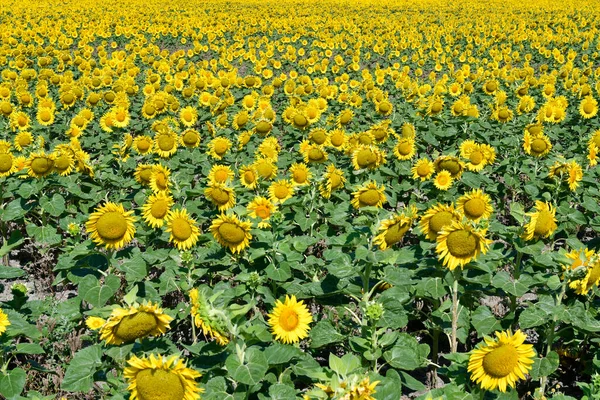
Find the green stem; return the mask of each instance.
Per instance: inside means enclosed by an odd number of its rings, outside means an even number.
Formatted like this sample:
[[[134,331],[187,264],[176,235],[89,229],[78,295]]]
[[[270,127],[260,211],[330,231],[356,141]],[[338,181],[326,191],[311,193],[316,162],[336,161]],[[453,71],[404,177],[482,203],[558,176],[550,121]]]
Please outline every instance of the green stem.
[[[453,353],[457,352],[458,344],[457,337],[458,315],[458,308],[459,304],[458,293],[458,281],[462,271],[457,267],[454,272],[454,279],[452,293],[452,321],[451,344],[451,352]]]
[[[521,269],[520,269],[523,253],[519,252],[518,250],[513,273],[513,277],[515,281],[519,279],[520,277]],[[516,309],[517,305],[517,297],[511,294],[510,299],[511,302],[510,307],[510,313],[514,313]]]
[[[376,351],[378,346],[378,343],[377,330],[375,326],[372,326],[371,345],[373,355]],[[372,368],[374,372],[377,372],[377,367],[378,369],[377,362],[377,358],[375,357],[372,361]]]

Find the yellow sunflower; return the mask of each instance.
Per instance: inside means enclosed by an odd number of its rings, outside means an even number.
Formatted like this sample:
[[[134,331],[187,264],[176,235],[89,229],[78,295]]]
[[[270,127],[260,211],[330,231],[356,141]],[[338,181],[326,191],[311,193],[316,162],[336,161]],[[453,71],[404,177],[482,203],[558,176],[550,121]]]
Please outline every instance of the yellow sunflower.
[[[266,228],[270,227],[269,220],[272,214],[277,211],[277,206],[273,204],[270,200],[260,196],[255,198],[248,204],[247,208],[250,217],[259,220],[258,224],[258,228]]]
[[[0,335],[1,335],[5,332],[6,332],[8,326],[12,325],[11,324],[6,313],[2,312],[4,311],[0,309]]]
[[[352,193],[353,197],[351,203],[354,208],[358,209],[363,207],[372,206],[382,208],[384,203],[388,201],[384,193],[385,189],[385,185],[378,186],[376,181],[370,181],[366,183],[356,191]]]
[[[277,166],[273,161],[266,158],[257,158],[253,164],[254,169],[258,174],[262,178],[268,180],[274,178],[277,174]]]
[[[195,148],[199,146],[200,142],[200,135],[198,131],[194,129],[186,129],[186,130],[182,132],[180,138],[181,144],[187,148]]]
[[[294,186],[304,186],[309,184],[312,177],[312,173],[307,165],[303,163],[294,163],[289,170],[291,177],[291,181]]]
[[[240,178],[240,180],[243,186],[249,189],[255,189],[258,183],[258,174],[255,168],[251,166],[241,166],[238,171]]]
[[[170,327],[170,322],[174,319],[163,312],[163,310],[156,304],[149,302],[127,308],[117,308],[112,311],[111,315],[101,329],[100,334],[100,340],[105,340],[107,344],[119,345],[150,336],[162,336]]]
[[[143,218],[148,225],[153,228],[158,228],[163,226],[170,210],[174,203],[173,198],[164,192],[158,192],[158,193],[150,196],[142,208]]]
[[[154,138],[154,151],[162,158],[168,158],[175,154],[177,150],[178,144],[178,137],[176,133],[169,129],[165,128],[157,132]]]
[[[423,159],[419,159],[411,169],[413,179],[420,179],[421,181],[425,181],[431,178],[431,177],[435,171],[434,163],[424,157]]]
[[[186,209],[170,210],[166,218],[166,231],[170,233],[169,241],[175,245],[178,250],[187,250],[194,246],[198,240],[200,232],[195,220],[190,217]]]
[[[419,226],[422,233],[426,235],[427,239],[431,240],[435,240],[444,227],[451,225],[452,221],[458,221],[462,218],[455,209],[453,205],[438,204],[429,208],[421,218],[419,222]]]
[[[269,199],[275,204],[283,204],[287,200],[291,198],[294,194],[294,184],[289,180],[278,180],[269,185]]]
[[[579,108],[579,113],[584,119],[588,119],[594,117],[598,112],[598,102],[591,95],[587,95],[581,102]]]
[[[142,135],[144,136],[138,136],[134,139],[133,146],[136,151],[140,154],[147,154],[153,151],[154,142],[152,138],[149,136]]]
[[[380,150],[376,147],[371,145],[359,145],[354,148],[352,155],[352,163],[355,170],[367,169],[375,169],[385,162],[385,153]]]
[[[528,337],[518,329],[513,335],[510,330],[503,332],[495,332],[496,338],[494,339],[487,337],[483,338],[485,343],[472,351],[469,359],[468,370],[471,374],[471,380],[480,385],[482,389],[489,390],[493,390],[498,389],[502,392],[506,392],[507,386],[514,387],[519,379],[525,379],[525,375],[531,369],[534,362],[535,353],[531,344],[523,344]]]
[[[87,327],[91,330],[100,330],[106,323],[108,321],[102,318],[93,316],[86,318],[85,322]]]
[[[398,160],[410,160],[415,156],[416,152],[416,148],[414,139],[410,138],[400,138],[394,148],[394,154]]]
[[[154,167],[154,165],[150,164],[140,164],[136,167],[136,171],[134,173],[134,177],[137,182],[144,186],[149,186],[151,178]]]
[[[409,231],[416,216],[416,208],[412,207],[408,212],[403,212],[381,222],[378,232],[380,233],[374,238],[374,244],[378,245],[381,250],[386,250],[402,240],[405,234]]]
[[[229,340],[226,328],[226,321],[224,321],[224,310],[217,310],[208,302],[204,293],[195,288],[189,291],[189,295],[191,304],[191,313],[195,326],[203,330],[204,335],[210,338],[214,338],[219,345],[224,346],[228,344]]]
[[[0,177],[4,177],[8,176],[17,171],[16,159],[13,154],[7,151],[8,152],[0,152]]]
[[[149,185],[152,190],[156,193],[163,192],[168,193],[170,184],[169,179],[171,173],[169,169],[161,165],[154,165],[150,177]]]
[[[434,178],[434,185],[437,189],[446,191],[446,190],[450,189],[453,183],[453,179],[451,173],[446,170],[442,170],[438,172]]]
[[[229,166],[214,164],[210,170],[207,178],[209,182],[221,183],[222,184],[226,183],[234,178],[235,174]]]
[[[528,155],[532,155],[536,157],[542,157],[546,155],[551,151],[552,145],[548,137],[543,134],[532,136],[529,131],[525,131],[523,141],[523,147],[525,151]]]
[[[241,221],[234,215],[230,215],[222,214],[212,222],[210,229],[214,237],[218,243],[227,248],[235,254],[244,250],[249,244],[252,237],[250,233],[251,225],[250,221]]]
[[[210,182],[204,192],[207,199],[213,203],[217,207],[219,211],[224,211],[231,208],[235,206],[236,202],[235,192],[232,188],[228,187],[224,184],[214,182]]]
[[[54,163],[54,159],[53,155],[49,155],[42,151],[36,152],[30,154],[27,162],[28,174],[29,176],[37,178],[45,177],[46,176],[53,172]]]
[[[491,241],[485,238],[486,230],[478,230],[466,223],[454,220],[448,225],[444,226],[437,236],[436,241],[436,251],[438,258],[448,269],[453,270],[458,266],[462,267],[478,257],[481,253],[485,254]]]
[[[215,137],[208,145],[208,154],[214,158],[219,160],[223,158],[232,145],[231,141],[227,138],[223,137]]]
[[[575,290],[576,293],[580,295],[586,295],[592,288],[600,283],[600,259],[594,250],[584,249],[574,250],[566,254],[566,257],[572,261],[570,265],[563,265],[563,269],[572,271],[582,267],[585,268],[585,276],[578,279],[574,279],[569,282],[569,287]]]
[[[29,132],[19,132],[15,137],[14,141],[14,145],[17,150],[18,151],[22,151],[33,143],[33,135]]]
[[[323,146],[316,145],[316,144],[306,141],[300,144],[300,151],[302,154],[306,163],[321,163],[327,161],[328,155]]]
[[[333,164],[329,164],[327,169],[319,186],[319,190],[324,199],[329,199],[333,191],[342,189],[344,187],[346,180],[344,174],[342,170],[338,169]]]
[[[346,145],[347,145],[347,136],[345,132],[343,130],[339,129],[334,129],[334,130],[330,132],[328,136],[329,138],[329,146],[343,151],[344,150]]]
[[[451,156],[440,156],[434,161],[434,165],[436,172],[444,171],[448,171],[453,179],[458,179],[462,174],[464,170],[464,165],[457,157]]]
[[[297,301],[294,295],[290,296],[286,296],[284,303],[277,299],[274,308],[269,316],[269,324],[276,339],[286,344],[297,343],[302,339],[307,337],[310,329],[309,324],[313,322],[312,316],[303,301]]]
[[[535,211],[526,214],[526,216],[530,217],[530,222],[526,224],[523,236],[524,240],[529,240],[550,237],[558,227],[557,225],[555,216],[556,210],[554,206],[546,202],[536,201],[535,206]]]
[[[66,176],[70,174],[73,170],[75,166],[75,160],[73,159],[72,152],[64,150],[60,150],[54,153],[53,152],[54,164],[54,169],[58,174],[62,176]]]
[[[185,363],[177,356],[166,357],[152,354],[150,357],[139,358],[134,355],[128,361],[129,366],[123,371],[124,378],[129,382],[128,390],[131,392],[130,400],[146,400],[153,399],[176,400],[200,400],[200,395],[204,390],[199,388],[195,380],[201,377],[201,374],[194,370],[186,367]]]
[[[490,196],[484,193],[481,189],[476,189],[462,196],[457,201],[457,211],[463,214],[467,218],[475,222],[479,221],[481,219],[488,219],[493,211],[493,209]]]
[[[180,120],[183,125],[187,127],[191,127],[197,122],[198,118],[198,113],[196,109],[193,107],[189,106],[181,109],[179,113]]]
[[[86,231],[97,245],[103,245],[108,249],[118,249],[123,247],[133,239],[136,230],[134,224],[136,218],[132,216],[133,211],[125,211],[123,205],[110,202],[96,208],[94,212],[90,215],[86,224]]]

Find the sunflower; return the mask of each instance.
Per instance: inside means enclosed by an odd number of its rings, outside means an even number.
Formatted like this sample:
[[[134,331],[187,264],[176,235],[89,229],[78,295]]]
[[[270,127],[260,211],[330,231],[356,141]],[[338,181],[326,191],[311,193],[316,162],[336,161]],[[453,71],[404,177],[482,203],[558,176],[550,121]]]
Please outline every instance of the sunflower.
[[[274,178],[277,174],[277,167],[275,163],[271,160],[264,158],[257,158],[253,164],[254,169],[258,174],[262,178],[268,180]]]
[[[427,159],[423,158],[418,160],[411,169],[413,179],[420,179],[421,181],[425,181],[431,178],[435,170],[434,163]]]
[[[338,128],[341,128],[349,125],[353,119],[354,115],[353,111],[349,109],[344,109],[346,110],[341,111],[337,118],[337,124]]]
[[[4,177],[8,176],[17,171],[16,159],[11,152],[8,151],[4,152],[0,152],[0,177]]]
[[[558,227],[556,221],[555,215],[556,211],[555,207],[546,202],[536,201],[535,206],[535,211],[525,215],[531,218],[529,223],[526,224],[523,238],[526,240],[538,239],[542,237],[547,238],[551,236]]]
[[[143,218],[148,225],[153,228],[157,228],[162,227],[165,222],[169,212],[174,203],[173,198],[164,192],[158,192],[158,193],[150,196],[142,208]]]
[[[130,121],[130,115],[128,109],[124,107],[118,107],[113,110],[113,126],[120,128],[124,128],[128,126]]]
[[[403,138],[414,139],[416,136],[416,129],[415,127],[412,123],[406,122],[402,125],[400,135]]]
[[[328,155],[323,146],[317,145],[313,143],[307,142],[309,141],[305,141],[300,144],[300,151],[303,156],[306,163],[312,162],[313,163],[321,163],[327,161]]]
[[[477,230],[470,225],[459,221],[454,220],[448,225],[444,226],[437,236],[436,241],[436,253],[438,253],[438,258],[448,269],[453,270],[458,266],[462,267],[478,257],[480,253],[485,254],[491,241],[485,238],[486,230]]]
[[[162,158],[168,158],[175,154],[177,150],[178,144],[178,138],[176,133],[169,129],[163,129],[156,133],[154,140],[154,151]]]
[[[178,250],[187,250],[194,246],[198,240],[200,232],[195,220],[190,217],[186,209],[170,210],[166,218],[166,231],[170,233],[169,241],[175,245]]]
[[[346,180],[344,174],[342,170],[338,169],[333,164],[329,164],[327,169],[319,186],[319,190],[321,194],[325,199],[329,199],[333,191],[341,189],[344,187]]]
[[[19,132],[15,137],[14,142],[14,146],[17,150],[18,151],[22,151],[33,143],[33,135],[29,132]]]
[[[371,145],[359,145],[354,148],[352,155],[352,163],[355,170],[359,170],[367,168],[372,170],[376,168],[385,163],[385,153],[380,150],[376,147]]]
[[[399,138],[397,143],[394,149],[394,154],[398,160],[409,160],[415,156],[416,152],[416,148],[414,139],[410,138]]]
[[[91,316],[91,317],[86,318],[85,322],[87,327],[91,330],[99,330],[105,325],[107,321],[105,319],[98,317]]]
[[[163,192],[168,192],[170,184],[169,179],[171,171],[167,168],[159,164],[153,166],[151,175],[150,176],[149,185],[152,190],[156,193]]]
[[[576,293],[580,295],[586,295],[592,288],[600,283],[600,259],[594,250],[589,250],[586,248],[578,250],[574,250],[566,254],[566,257],[572,261],[570,265],[563,265],[563,269],[571,271],[584,267],[585,269],[585,275],[578,279],[574,279],[569,282],[569,287],[575,290]]]
[[[118,249],[123,247],[133,239],[136,230],[134,224],[136,219],[132,215],[134,211],[125,211],[123,205],[110,202],[107,203],[95,209],[86,222],[86,231],[97,245],[103,245],[108,249]]]
[[[567,164],[567,169],[568,175],[567,182],[571,191],[575,191],[579,185],[579,183],[583,177],[583,171],[581,166],[577,162],[573,160]]]
[[[28,175],[32,177],[39,178],[44,177],[50,174],[53,170],[54,163],[54,159],[53,155],[47,155],[43,151],[39,152],[35,152],[30,154],[27,162]]]
[[[250,233],[251,223],[247,221],[240,221],[235,215],[231,215],[222,214],[212,222],[210,229],[217,242],[223,246],[228,248],[234,253],[239,253],[247,247],[249,246],[249,241],[253,238]]]
[[[149,336],[158,336],[162,335],[170,328],[169,323],[174,319],[168,315],[163,313],[162,309],[156,304],[149,302],[127,308],[117,308],[112,311],[111,315],[101,329],[100,334],[100,340],[106,340],[107,344],[118,345],[135,341],[135,340]]]
[[[584,98],[581,102],[579,108],[579,113],[584,119],[588,119],[594,117],[598,112],[598,103],[596,99],[595,99],[590,95]]]
[[[313,322],[312,316],[303,301],[297,301],[294,295],[290,296],[286,296],[284,303],[277,299],[274,308],[269,316],[269,324],[276,339],[286,344],[297,343],[302,339],[307,337],[310,329],[309,324]]]
[[[464,170],[464,165],[457,157],[451,156],[440,156],[435,160],[434,165],[436,172],[444,171],[448,171],[453,179],[458,179],[462,174]]]
[[[224,211],[231,208],[235,206],[236,202],[235,193],[232,188],[228,187],[224,184],[215,182],[210,182],[204,193],[207,199],[211,201],[217,207],[219,211]]]
[[[219,183],[223,184],[233,179],[235,175],[229,166],[214,164],[210,170],[207,178],[209,182]]]
[[[273,204],[270,200],[260,196],[255,198],[248,204],[247,208],[250,217],[259,220],[258,224],[258,228],[266,228],[270,227],[269,220],[272,214],[277,211],[277,206]]]
[[[481,345],[472,351],[469,359],[468,370],[471,374],[471,380],[480,385],[482,389],[489,390],[493,390],[498,389],[502,392],[506,392],[507,386],[514,387],[519,379],[525,379],[525,374],[531,369],[534,362],[535,353],[531,344],[523,344],[528,337],[518,329],[514,334],[509,330],[504,332],[495,332],[496,339],[485,337],[484,339],[485,345]]]
[[[223,157],[231,147],[232,145],[231,141],[227,138],[223,137],[215,137],[208,145],[209,155],[216,159],[221,160]]]
[[[136,167],[136,171],[134,173],[134,177],[137,182],[144,186],[148,186],[150,183],[150,181],[154,167],[154,165],[150,164],[140,164]]]
[[[181,133],[180,140],[181,140],[181,144],[187,148],[195,148],[199,146],[200,142],[200,135],[198,131],[194,129],[187,129]]]
[[[37,112],[36,117],[37,120],[40,125],[45,126],[49,126],[53,124],[55,118],[55,114],[53,109],[44,107],[40,107]]]
[[[462,218],[455,209],[453,205],[438,204],[429,208],[421,218],[419,222],[419,226],[422,233],[426,235],[427,239],[431,240],[435,240],[444,227],[449,226],[454,221],[458,221]]]
[[[6,313],[2,312],[4,311],[0,309],[0,335],[1,335],[5,332],[6,332],[8,326],[12,325],[11,324]]]
[[[347,145],[347,138],[348,140],[346,133],[341,129],[334,129],[334,130],[330,132],[328,136],[329,140],[329,146],[343,151],[344,150],[346,145]]]
[[[351,204],[357,209],[364,207],[371,206],[382,208],[384,202],[387,202],[387,199],[384,193],[385,187],[383,184],[380,188],[375,181],[370,181],[366,183],[356,191],[352,193],[353,197]]]
[[[270,185],[269,189],[269,199],[275,204],[281,204],[292,197],[294,194],[294,183],[290,180],[277,180]]]
[[[416,216],[416,210],[413,206],[408,212],[404,212],[394,216],[381,222],[379,229],[379,234],[374,239],[374,243],[382,250],[386,250],[402,240],[405,234],[409,231]]]
[[[196,109],[190,106],[181,109],[179,113],[180,120],[183,125],[187,127],[191,127],[197,122],[198,118],[198,113]]]
[[[64,176],[70,175],[75,166],[75,160],[73,159],[72,152],[64,150],[60,150],[54,153],[53,152],[54,162],[54,169],[59,175]]]
[[[447,190],[451,187],[453,183],[453,179],[451,173],[446,170],[442,170],[438,172],[434,178],[434,185],[437,189],[446,191]]]
[[[226,329],[227,323],[224,311],[223,310],[215,309],[208,301],[204,293],[195,288],[189,291],[189,295],[191,304],[191,313],[195,326],[202,329],[205,336],[212,338],[214,338],[219,345],[224,346],[228,344],[229,340]]]
[[[153,151],[154,142],[152,138],[149,136],[142,135],[144,136],[138,136],[134,138],[133,145],[134,149],[140,154],[147,154]]]
[[[249,189],[255,189],[258,183],[258,174],[255,168],[251,166],[241,166],[238,171],[240,178],[240,180],[243,186]]]
[[[150,357],[139,358],[134,355],[128,360],[129,366],[123,371],[123,375],[129,384],[128,389],[131,393],[130,400],[147,400],[151,399],[178,400],[199,400],[203,389],[199,388],[195,380],[201,377],[201,374],[194,370],[186,367],[185,362],[174,355],[167,358],[163,356],[151,354]]]
[[[479,221],[481,219],[488,219],[493,211],[493,209],[490,196],[484,193],[480,189],[476,189],[462,196],[457,201],[457,205],[456,209],[467,218],[475,222]]]
[[[542,157],[546,155],[551,151],[552,145],[548,137],[544,134],[532,135],[527,131],[525,131],[523,141],[523,147],[525,151],[528,155],[532,155],[536,157]]]

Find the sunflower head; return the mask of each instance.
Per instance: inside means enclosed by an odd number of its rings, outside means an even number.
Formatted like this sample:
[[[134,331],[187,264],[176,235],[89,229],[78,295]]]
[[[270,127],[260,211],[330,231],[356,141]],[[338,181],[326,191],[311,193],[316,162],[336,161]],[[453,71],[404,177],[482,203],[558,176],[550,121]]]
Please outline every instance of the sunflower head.
[[[269,317],[269,322],[276,339],[284,343],[296,343],[307,336],[310,329],[309,325],[313,320],[312,316],[303,301],[297,301],[294,295],[290,296],[286,296],[284,303],[277,299],[275,307]]]
[[[526,224],[523,239],[528,240],[550,237],[558,227],[556,221],[555,215],[556,211],[555,207],[546,202],[536,201],[535,207],[535,211],[526,214],[526,216],[530,217],[530,222]]]
[[[460,197],[457,202],[457,211],[463,214],[466,218],[475,222],[479,221],[481,219],[487,219],[493,211],[490,197],[479,189],[476,189]]]
[[[200,231],[195,220],[190,217],[186,209],[170,210],[166,218],[166,224],[167,228],[166,231],[170,233],[169,241],[175,245],[180,250],[187,250],[194,246],[198,240]]]
[[[203,290],[201,291],[195,288],[190,291],[189,295],[191,304],[191,313],[195,326],[202,329],[205,336],[209,338],[214,338],[217,343],[223,346],[229,344],[229,339],[227,331],[227,327],[231,324],[225,311],[214,306]]]
[[[247,221],[241,221],[234,215],[229,215],[223,214],[212,222],[210,229],[217,242],[223,246],[228,248],[233,253],[238,253],[240,252],[249,246],[249,241],[253,238],[250,233],[251,223]]]
[[[132,215],[134,211],[125,211],[123,205],[110,202],[96,208],[94,212],[90,215],[86,224],[86,231],[97,245],[103,245],[108,249],[118,249],[123,247],[133,239],[136,230],[134,225],[135,219]]]
[[[119,345],[123,343],[128,343],[149,336],[159,336],[165,333],[170,328],[169,324],[173,318],[163,312],[163,311],[157,304],[149,303],[142,303],[144,304],[131,306],[128,308],[118,308],[114,309],[111,315],[101,328],[100,337],[101,340],[106,340],[107,344]]]
[[[384,193],[385,189],[384,185],[379,186],[375,181],[371,181],[366,183],[356,191],[352,193],[353,197],[351,204],[357,209],[370,206],[379,208],[383,207],[383,203],[387,202],[387,199]]]
[[[486,230],[479,230],[474,228],[469,224],[457,221],[452,221],[450,225],[446,225],[437,236],[436,241],[437,243],[436,250],[438,257],[448,269],[453,270],[458,266],[462,267],[471,261],[475,259],[482,253],[486,253],[491,241],[485,238]]]

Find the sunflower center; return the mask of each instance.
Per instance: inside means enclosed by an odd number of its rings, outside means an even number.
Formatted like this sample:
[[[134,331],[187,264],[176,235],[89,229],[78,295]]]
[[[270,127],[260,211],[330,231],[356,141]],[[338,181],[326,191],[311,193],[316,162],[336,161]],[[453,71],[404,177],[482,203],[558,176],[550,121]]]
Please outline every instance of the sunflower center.
[[[436,233],[436,234],[440,232],[443,228],[451,223],[454,218],[453,213],[446,211],[440,211],[431,217],[429,221],[429,229]]]
[[[309,150],[308,155],[309,160],[314,161],[319,161],[323,159],[324,158],[324,154],[323,153],[320,149],[316,148],[313,148]]]
[[[431,109],[432,113],[439,113],[442,109],[442,103],[438,102],[434,102],[436,103],[433,103]]]
[[[379,104],[379,111],[383,113],[386,113],[390,111],[391,107],[391,105],[387,102],[383,102]]]
[[[341,178],[338,174],[331,174],[329,178],[330,184],[332,189],[335,189],[341,186],[342,183]]]
[[[465,230],[452,231],[448,236],[446,244],[450,253],[456,257],[468,257],[473,255],[477,249],[478,241],[477,237],[470,232]]]
[[[600,278],[600,264],[596,263],[595,263],[591,266],[587,268],[591,268],[587,281],[587,289],[589,290]]]
[[[247,183],[253,183],[255,180],[255,176],[253,172],[251,171],[246,171],[244,174],[244,178]]]
[[[305,171],[298,169],[296,170],[295,170],[293,174],[293,178],[295,182],[301,184],[301,183],[305,183],[307,179],[307,176]]]
[[[144,152],[148,151],[150,147],[150,143],[148,141],[144,140],[140,140],[137,144],[137,148],[142,152]]]
[[[539,236],[543,236],[547,235],[550,231],[552,227],[553,217],[551,213],[545,210],[543,210],[538,213],[534,230],[535,234]]]
[[[344,125],[348,124],[352,118],[352,114],[348,112],[343,113],[340,118],[340,123]]]
[[[144,112],[148,115],[154,115],[154,114],[156,111],[155,107],[153,105],[149,104],[147,104],[144,108]]]
[[[152,204],[151,209],[151,215],[155,218],[159,219],[163,219],[167,213],[169,208],[168,207],[168,203],[166,200],[162,199],[158,199]]]
[[[270,210],[265,206],[260,206],[255,209],[255,214],[262,219],[266,219],[270,217]]]
[[[179,376],[175,373],[161,369],[154,369],[148,368],[139,372],[136,376],[136,387],[139,400],[183,400],[185,397],[185,389]]]
[[[540,154],[546,151],[547,147],[547,146],[546,142],[542,139],[538,138],[532,141],[531,148],[534,153]]]
[[[441,170],[445,170],[449,171],[452,175],[455,175],[459,173],[461,168],[460,164],[455,160],[444,160],[439,163],[439,167]]]
[[[380,195],[378,191],[374,189],[369,189],[359,195],[359,199],[360,203],[370,206],[375,206],[380,200]]]
[[[404,156],[405,156],[409,155],[412,149],[412,145],[408,142],[403,142],[399,144],[398,144],[397,148],[398,152],[399,153]]]
[[[302,127],[306,126],[308,122],[306,118],[301,114],[296,114],[294,117],[293,121],[296,126]]]
[[[124,215],[119,212],[115,211],[111,211],[103,214],[97,221],[97,231],[99,235],[102,239],[109,240],[117,240],[123,238],[127,230],[128,226],[127,221]]]
[[[484,201],[478,198],[473,198],[464,203],[464,210],[467,217],[474,219],[481,217],[485,212],[486,205]]]
[[[272,127],[270,123],[266,121],[260,121],[256,126],[256,131],[261,134],[268,133],[271,129]],[[244,121],[241,125],[245,124],[245,122]],[[247,121],[247,116],[246,119]]]
[[[325,142],[327,137],[326,136],[325,132],[322,130],[318,130],[311,135],[311,140],[317,144],[321,145],[322,144]]]
[[[175,140],[172,136],[168,135],[161,135],[158,139],[158,145],[161,150],[166,151],[172,150],[175,144]]]
[[[62,172],[63,171],[67,170],[71,164],[71,160],[66,155],[62,155],[57,158],[56,157],[55,163],[54,165],[56,169]]]
[[[11,169],[13,165],[13,158],[11,154],[7,153],[3,153],[1,154],[0,155],[0,173],[5,173]]]
[[[500,120],[504,120],[508,119],[509,115],[508,111],[509,110],[503,109],[498,112],[498,116]]]
[[[299,323],[299,318],[297,313],[292,309],[284,309],[281,313],[279,319],[279,324],[285,331],[289,332],[294,331],[297,327]]]
[[[479,151],[473,151],[469,157],[470,162],[474,165],[480,165],[483,160],[483,153]]]
[[[171,228],[171,233],[174,238],[180,241],[184,241],[188,239],[192,234],[192,228],[190,224],[187,220],[181,218],[177,218],[172,221]]]
[[[392,245],[400,241],[405,234],[409,230],[410,225],[405,223],[398,223],[393,225],[388,228],[385,234],[385,241],[388,245]]]
[[[591,103],[586,103],[583,108],[585,113],[587,114],[591,114],[594,110],[594,105]]]
[[[25,147],[31,144],[31,140],[30,136],[26,135],[19,135],[18,139],[18,143],[21,147]]]
[[[148,181],[149,183],[152,173],[152,169],[150,168],[146,168],[139,173],[140,180],[147,183]]]
[[[53,161],[50,159],[43,157],[39,157],[34,159],[31,163],[31,167],[33,171],[34,172],[39,175],[43,175],[49,172],[53,166]]]
[[[166,190],[167,188],[167,179],[165,174],[161,172],[157,172],[159,173],[156,173],[155,178],[156,186],[161,190]]]
[[[595,134],[593,138],[594,144],[597,146],[595,147],[600,147],[600,134],[596,134],[596,136]]]
[[[417,170],[417,174],[422,177],[428,176],[431,171],[430,168],[428,164],[422,164],[418,166]]]
[[[375,164],[376,164],[377,158],[376,154],[370,150],[368,149],[363,149],[358,152],[357,157],[357,164],[362,168]]]
[[[215,143],[214,148],[215,153],[219,155],[220,156],[224,154],[228,149],[228,146],[226,142],[224,141],[217,141],[219,142]]]
[[[246,124],[248,121],[248,115],[244,114],[242,114],[238,116],[236,121],[238,125],[238,126],[242,126]],[[267,131],[263,131],[265,121],[262,121],[257,124],[257,131],[260,133],[264,133]],[[262,128],[261,125],[261,124],[263,124]]]
[[[503,344],[493,350],[484,356],[482,364],[483,368],[487,374],[495,378],[501,378],[505,377],[514,371],[518,366],[519,355],[515,347],[510,344]]]
[[[183,140],[184,144],[188,146],[191,146],[195,145],[198,141],[198,137],[196,133],[195,132],[187,131],[183,136]]]
[[[339,133],[332,135],[330,138],[330,140],[333,146],[338,147],[342,145],[343,143],[344,136],[340,133]]]
[[[144,337],[151,333],[158,325],[156,318],[153,314],[145,312],[137,312],[136,314],[127,316],[122,319],[117,326],[114,335],[126,342],[134,341],[138,338]]]
[[[373,143],[372,137],[368,134],[361,134],[358,139],[359,143],[367,145],[369,145]]]
[[[217,170],[214,175],[214,178],[216,182],[222,183],[226,181],[228,177],[228,174],[226,170]]]
[[[221,236],[225,242],[232,244],[238,244],[243,242],[246,236],[244,230],[235,223],[228,222],[224,222],[220,227],[219,225],[218,231]]]
[[[288,188],[285,186],[281,185],[277,185],[276,187],[275,185],[273,192],[276,198],[281,199],[286,198],[289,194],[290,193]]]
[[[225,204],[230,200],[230,196],[228,192],[222,189],[218,188],[214,188],[212,191],[211,196],[212,200],[218,204],[221,205]]]

